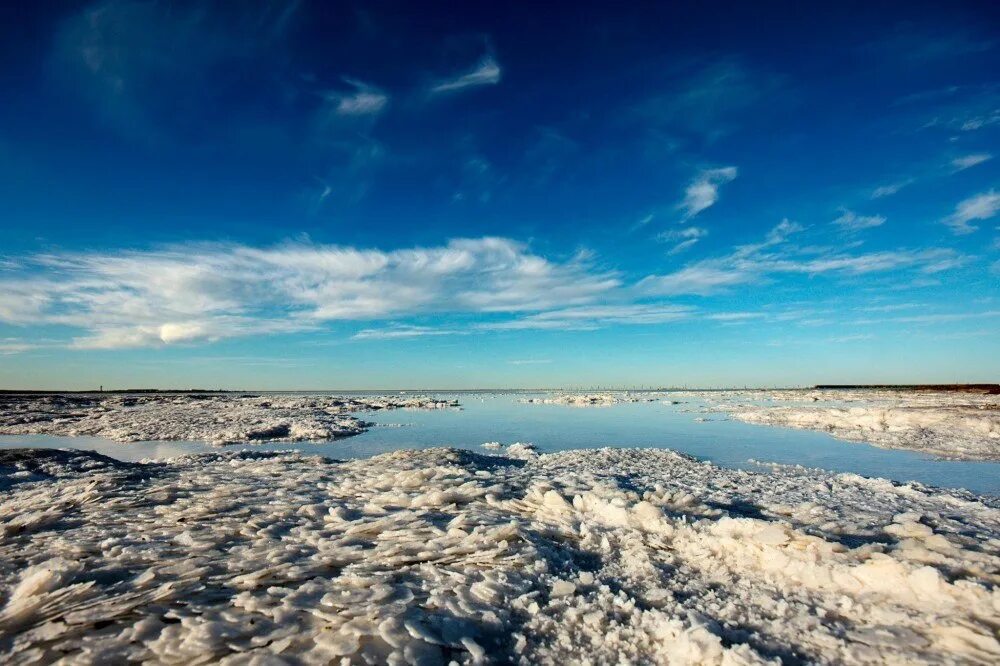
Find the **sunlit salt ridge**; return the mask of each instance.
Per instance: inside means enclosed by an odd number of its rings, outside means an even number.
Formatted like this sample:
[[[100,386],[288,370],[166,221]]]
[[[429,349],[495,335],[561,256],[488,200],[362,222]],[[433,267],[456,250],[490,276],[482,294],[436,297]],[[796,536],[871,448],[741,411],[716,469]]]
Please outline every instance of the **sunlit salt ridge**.
[[[297,454],[220,453],[143,465],[120,463],[91,454],[56,452],[2,452],[0,477],[0,658],[11,663],[45,662],[102,663],[143,660],[165,663],[324,663],[346,657],[357,663],[555,663],[657,661],[681,664],[752,664],[781,660],[814,662],[991,663],[1000,658],[993,622],[1000,604],[1000,510],[989,500],[971,494],[779,466],[765,474],[723,469],[667,451],[610,449],[539,456],[519,446],[515,458],[451,450],[403,451],[366,460],[338,462]]]

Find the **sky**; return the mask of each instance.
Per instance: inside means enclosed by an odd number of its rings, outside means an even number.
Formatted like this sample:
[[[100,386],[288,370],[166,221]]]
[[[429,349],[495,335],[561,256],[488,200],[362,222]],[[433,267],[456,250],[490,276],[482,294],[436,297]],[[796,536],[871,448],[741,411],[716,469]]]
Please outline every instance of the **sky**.
[[[1000,11],[995,2],[590,3],[196,2],[4,2],[0,8],[0,388],[185,387],[252,389],[338,389],[633,386],[792,386],[822,383],[996,382],[1000,375]]]

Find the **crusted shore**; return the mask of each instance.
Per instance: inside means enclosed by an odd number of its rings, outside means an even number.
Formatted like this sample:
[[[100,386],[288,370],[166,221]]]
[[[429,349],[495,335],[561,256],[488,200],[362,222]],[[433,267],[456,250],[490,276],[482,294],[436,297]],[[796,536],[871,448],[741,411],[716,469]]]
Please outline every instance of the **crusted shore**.
[[[177,440],[205,441],[215,445],[239,444],[269,441],[326,441],[363,433],[369,424],[350,414],[358,412],[404,408],[434,409],[459,406],[456,401],[405,395],[355,397],[320,395],[244,395],[228,393],[139,393],[131,394],[0,394],[0,435],[43,434],[69,436],[98,436],[121,442]]]
[[[978,460],[1000,460],[1000,396],[986,392],[922,391],[862,388],[858,389],[796,390],[773,391],[765,390],[690,392],[683,394],[705,400],[709,411],[724,412],[733,418],[750,423],[825,431],[837,438],[868,443],[881,447],[913,450],[945,459]]]
[[[513,457],[447,449],[396,452],[364,460],[338,462],[299,453],[219,452],[147,464],[128,464],[82,452],[20,450],[0,451],[0,661],[7,663],[120,663],[124,662],[260,664],[367,663],[643,663],[700,664],[819,663],[996,663],[1000,656],[995,623],[1000,603],[1000,511],[994,498],[780,465],[758,472],[724,469],[664,450],[607,449],[540,455],[519,444]]]

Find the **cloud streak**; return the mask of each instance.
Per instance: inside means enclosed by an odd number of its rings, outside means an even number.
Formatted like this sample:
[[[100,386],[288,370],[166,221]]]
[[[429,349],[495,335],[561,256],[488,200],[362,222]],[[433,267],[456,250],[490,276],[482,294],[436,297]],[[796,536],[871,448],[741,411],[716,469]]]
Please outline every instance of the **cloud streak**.
[[[1000,209],[1000,196],[993,189],[962,201],[957,205],[954,212],[943,220],[944,224],[951,228],[952,232],[957,235],[966,235],[977,231],[978,227],[971,222],[991,219]]]
[[[897,193],[902,189],[913,183],[915,179],[909,178],[877,187],[871,192],[870,198],[877,199],[891,196]]]
[[[951,162],[954,172],[962,171],[986,162],[992,159],[992,155],[988,153],[978,153],[964,156],[955,159]]]
[[[618,304],[614,305],[594,305],[557,309],[529,315],[512,320],[479,324],[475,327],[479,330],[592,330],[614,324],[639,325],[661,324],[688,318],[694,311],[692,307],[667,304]]]
[[[801,231],[802,227],[786,219],[767,234],[761,243],[739,246],[728,255],[694,262],[672,273],[646,276],[636,286],[642,294],[657,296],[695,295],[706,296],[724,292],[735,286],[760,284],[780,275],[825,275],[854,276],[894,271],[911,270],[926,274],[936,273],[962,266],[967,259],[952,249],[932,248],[920,250],[905,249],[854,254],[833,248],[799,248],[786,244],[790,236]]]
[[[340,116],[352,117],[377,115],[385,109],[389,101],[388,95],[371,85],[352,79],[345,79],[345,82],[351,86],[353,90],[349,92],[331,92],[326,94],[326,99],[332,106],[333,112]]]
[[[71,344],[80,348],[121,348],[216,340],[238,336],[316,330],[325,322],[380,320],[420,314],[458,312],[497,313],[531,312],[587,304],[621,285],[614,273],[595,270],[582,255],[558,263],[529,252],[526,246],[507,238],[454,239],[444,246],[387,251],[299,243],[261,249],[240,245],[190,245],[148,252],[42,255],[31,258],[24,269],[0,276],[0,321],[17,325],[57,324],[81,331]],[[397,331],[396,338],[414,334],[414,329]]]
[[[832,222],[842,229],[850,231],[856,231],[880,226],[886,222],[886,218],[882,216],[878,215],[865,216],[856,214],[854,211],[844,209],[839,217]]]
[[[472,70],[459,76],[439,82],[430,89],[431,94],[451,93],[473,87],[498,84],[501,80],[502,70],[493,56],[487,55],[482,58]]]
[[[674,243],[673,247],[668,251],[668,255],[673,255],[678,254],[692,247],[701,239],[708,235],[708,231],[702,227],[690,226],[681,229],[671,230],[663,232],[657,235],[657,240],[664,242],[669,242]]]
[[[702,170],[699,174],[688,186],[685,191],[685,197],[678,207],[684,212],[683,219],[688,220],[715,204],[719,198],[719,190],[721,186],[734,180],[738,173],[737,167],[733,166]]]

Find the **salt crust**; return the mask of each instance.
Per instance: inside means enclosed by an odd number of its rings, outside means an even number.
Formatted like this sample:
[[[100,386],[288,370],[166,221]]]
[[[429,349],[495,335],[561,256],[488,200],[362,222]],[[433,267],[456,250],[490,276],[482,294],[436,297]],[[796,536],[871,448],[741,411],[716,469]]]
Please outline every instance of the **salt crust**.
[[[706,400],[708,410],[726,412],[733,418],[750,423],[826,431],[836,438],[866,442],[879,447],[914,450],[945,459],[1000,460],[1000,396],[957,392],[865,390],[756,391],[730,391],[688,392],[684,394]]]
[[[625,663],[713,664],[810,663],[999,663],[1000,510],[995,498],[774,464],[761,472],[724,469],[664,450],[604,449],[541,455],[522,445],[517,458],[447,449],[396,452],[369,459],[338,462],[300,453],[222,452],[133,465],[77,451],[11,450],[0,452],[0,663],[102,664],[127,662],[261,664],[510,662],[528,664]]]
[[[312,395],[162,394],[16,395],[0,397],[0,435],[44,434],[69,436],[92,435],[123,442],[177,440],[206,441],[215,445],[239,444],[270,441],[326,441],[358,434],[371,425],[349,414],[353,412],[400,408],[433,408],[458,407],[457,401],[404,396],[352,397]]]
[[[521,402],[539,404],[554,404],[579,407],[592,406],[607,406],[624,403],[652,402],[657,399],[651,394],[637,394],[629,392],[608,392],[606,393],[567,393],[541,398],[535,397],[522,400]]]

